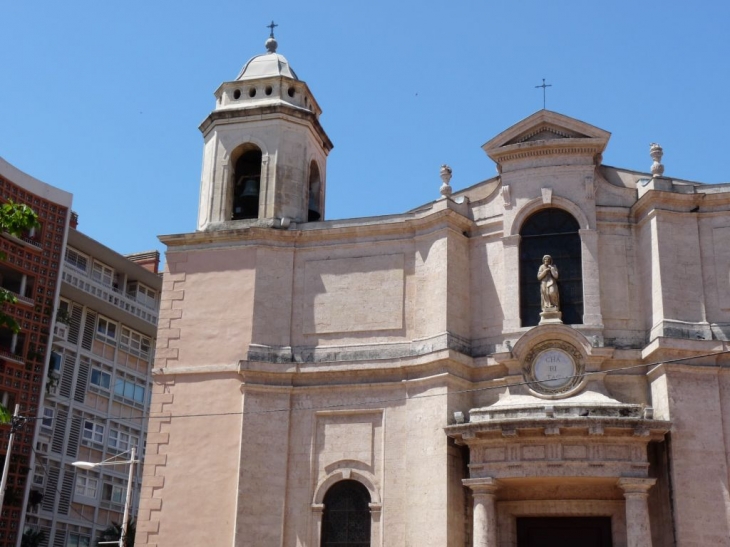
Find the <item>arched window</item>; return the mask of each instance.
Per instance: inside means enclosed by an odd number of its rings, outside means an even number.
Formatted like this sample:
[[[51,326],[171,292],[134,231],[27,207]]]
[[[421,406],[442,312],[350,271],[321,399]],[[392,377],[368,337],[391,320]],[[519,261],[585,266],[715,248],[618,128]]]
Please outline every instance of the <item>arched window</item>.
[[[528,217],[520,231],[520,308],[522,326],[535,326],[540,322],[541,303],[540,282],[537,278],[537,273],[542,263],[543,256],[550,255],[558,269],[558,283],[562,321],[566,324],[583,324],[583,300],[581,242],[579,234],[579,224],[573,216],[561,209],[550,208],[541,210]]]
[[[244,152],[235,163],[232,206],[232,212],[231,216],[232,220],[258,218],[262,155],[260,149],[251,149]]]
[[[352,480],[344,480],[334,484],[326,493],[324,499],[324,510],[322,522],[322,532],[321,547],[370,547],[371,525],[371,516],[369,506],[371,500],[369,490],[359,482]]]
[[[308,186],[308,221],[317,221],[321,219],[321,180],[319,168],[316,162],[312,161],[310,165],[310,170]]]

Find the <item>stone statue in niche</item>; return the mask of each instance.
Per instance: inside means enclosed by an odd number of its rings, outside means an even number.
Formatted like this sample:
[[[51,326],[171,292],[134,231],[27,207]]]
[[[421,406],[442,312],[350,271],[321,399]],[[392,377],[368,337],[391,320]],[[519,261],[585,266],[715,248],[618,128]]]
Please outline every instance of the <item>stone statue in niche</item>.
[[[543,262],[538,271],[537,277],[540,282],[541,300],[541,308],[542,308],[540,324],[551,323],[562,323],[561,319],[562,315],[559,309],[559,292],[557,280],[559,275],[557,267],[554,263],[550,255],[543,256]]]

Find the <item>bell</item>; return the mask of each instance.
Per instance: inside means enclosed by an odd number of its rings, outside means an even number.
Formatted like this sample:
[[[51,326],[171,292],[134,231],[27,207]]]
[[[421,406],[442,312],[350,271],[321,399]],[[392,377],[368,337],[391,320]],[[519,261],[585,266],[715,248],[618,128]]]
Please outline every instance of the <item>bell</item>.
[[[243,198],[251,198],[253,197],[258,198],[259,192],[259,183],[254,179],[247,179],[243,184],[243,189],[239,196]]]

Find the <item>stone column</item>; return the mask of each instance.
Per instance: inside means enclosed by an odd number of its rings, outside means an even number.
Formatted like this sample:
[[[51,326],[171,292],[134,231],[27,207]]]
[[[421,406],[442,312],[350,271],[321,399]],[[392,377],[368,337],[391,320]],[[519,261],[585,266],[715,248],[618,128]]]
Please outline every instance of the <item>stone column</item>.
[[[496,505],[495,502],[496,496],[496,492],[499,487],[498,481],[490,477],[485,478],[463,479],[463,484],[472,489],[474,502],[473,509],[473,547],[497,547],[498,543],[497,530]]]
[[[648,491],[655,483],[657,479],[651,478],[620,478],[618,482],[618,486],[623,489],[626,503],[627,547],[652,547],[650,520],[648,506]]]

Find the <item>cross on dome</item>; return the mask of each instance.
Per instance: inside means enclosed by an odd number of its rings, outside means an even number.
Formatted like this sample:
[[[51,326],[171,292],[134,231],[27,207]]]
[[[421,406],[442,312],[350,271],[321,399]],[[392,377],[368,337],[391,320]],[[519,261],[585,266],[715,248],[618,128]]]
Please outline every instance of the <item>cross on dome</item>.
[[[272,19],[270,24],[265,27],[270,28],[270,36],[265,43],[265,47],[269,53],[275,53],[278,46],[278,44],[274,36],[274,28],[278,26]]]
[[[280,25],[276,24],[275,23],[272,19],[272,22],[266,27],[270,29],[270,38],[274,38],[274,28],[279,26]]]

